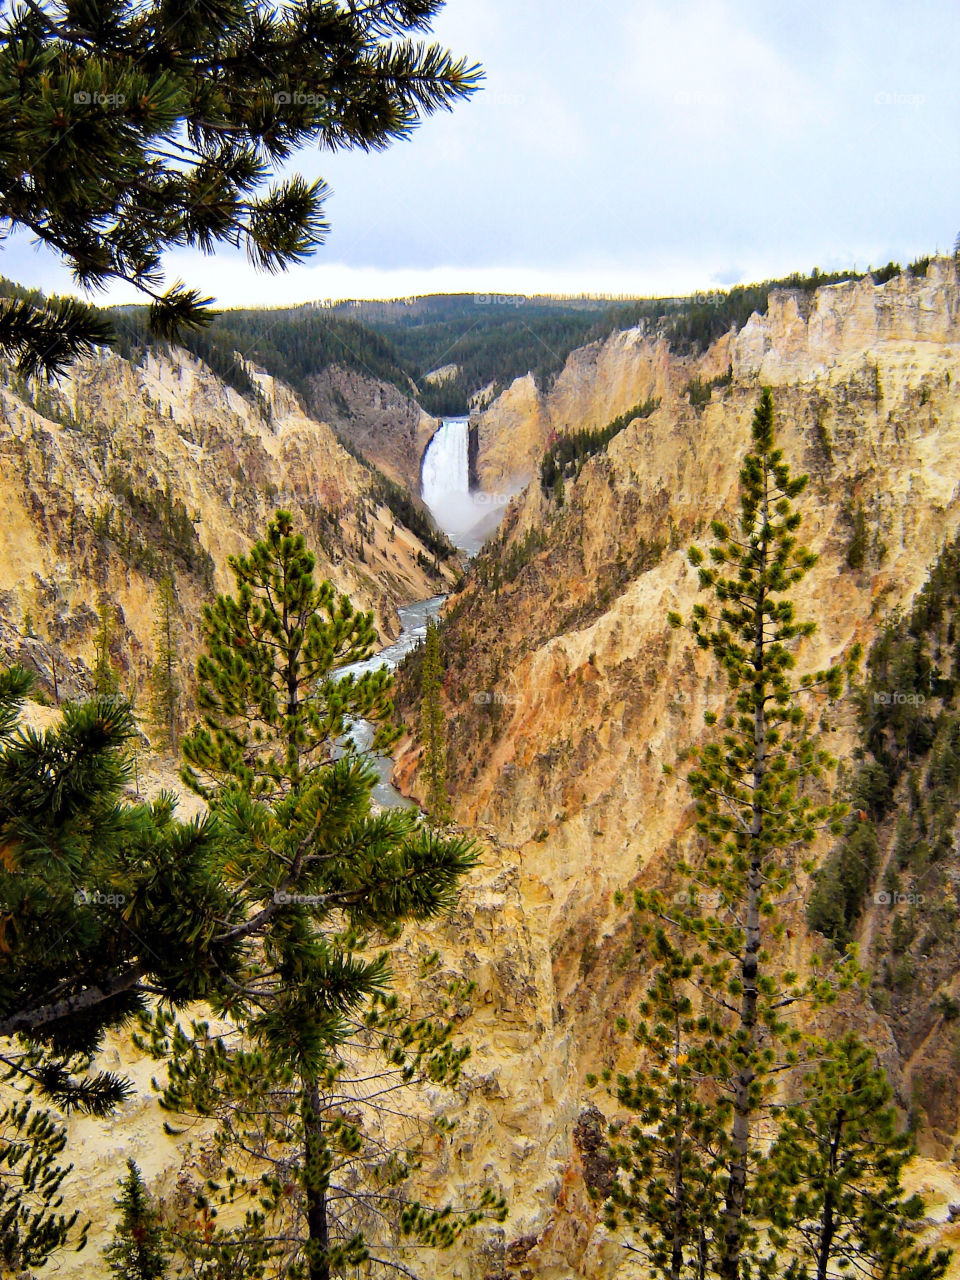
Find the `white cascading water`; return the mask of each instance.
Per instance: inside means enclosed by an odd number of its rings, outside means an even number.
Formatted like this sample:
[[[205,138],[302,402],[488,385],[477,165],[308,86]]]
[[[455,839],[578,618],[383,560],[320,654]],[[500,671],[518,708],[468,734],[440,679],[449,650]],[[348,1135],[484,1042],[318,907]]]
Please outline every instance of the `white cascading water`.
[[[469,425],[467,419],[450,419],[442,425],[432,439],[424,458],[422,470],[422,496],[428,507],[442,509],[449,504],[452,513],[462,512],[464,498],[469,497],[469,468],[468,457]]]
[[[469,419],[448,419],[438,430],[430,442],[422,464],[421,494],[436,523],[459,548],[473,556],[495,529],[504,511],[507,495],[471,493],[469,481]]]

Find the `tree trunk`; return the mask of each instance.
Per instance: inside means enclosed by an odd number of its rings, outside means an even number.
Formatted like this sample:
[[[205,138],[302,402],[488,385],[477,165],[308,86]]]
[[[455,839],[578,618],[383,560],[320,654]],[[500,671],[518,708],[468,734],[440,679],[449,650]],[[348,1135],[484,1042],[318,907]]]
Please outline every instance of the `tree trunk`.
[[[830,1260],[833,1240],[837,1229],[834,1211],[834,1196],[828,1192],[824,1200],[822,1229],[817,1260],[817,1280],[827,1280],[828,1266]]]
[[[836,1205],[835,1196],[832,1190],[828,1190],[825,1195],[821,1218],[821,1230],[817,1258],[817,1280],[827,1280],[829,1262],[831,1257],[833,1242],[839,1225],[836,1218]],[[830,1147],[829,1170],[831,1181],[837,1170],[841,1137],[846,1113],[842,1109],[837,1112],[836,1124]]]
[[[166,675],[167,689],[168,737],[172,755],[176,755],[177,748],[176,729],[176,670],[173,628],[173,591],[172,576],[168,580],[168,593],[165,600],[165,613]]]
[[[301,645],[292,641],[292,634],[296,624],[290,620],[288,601],[289,561],[284,559],[282,583],[283,599],[282,606],[280,648],[287,667],[281,672],[287,696],[285,725],[284,730],[289,761],[293,766],[296,782],[300,782],[300,767],[301,753],[297,738],[297,729],[299,725],[299,698],[300,678],[299,657]]]
[[[707,1235],[704,1227],[702,1221],[698,1228],[697,1278],[697,1280],[706,1280],[708,1256]]]
[[[762,854],[763,810],[760,794],[767,770],[765,704],[767,677],[764,669],[767,551],[765,541],[761,546],[757,568],[758,584],[755,607],[753,667],[754,705],[753,758],[753,801],[750,831],[750,866],[747,883],[747,898],[744,916],[744,949],[740,964],[742,985],[740,1031],[746,1034],[743,1049],[749,1056],[755,1044],[758,995],[757,976],[760,945],[760,921],[759,902],[762,885]],[[724,1280],[739,1280],[741,1255],[741,1226],[745,1207],[752,1108],[749,1096],[755,1077],[754,1066],[749,1059],[735,1074],[733,1084],[732,1154],[724,1210],[724,1233],[720,1272]],[[763,528],[767,525],[768,509],[765,475],[764,494],[759,513]]]
[[[682,1133],[682,1114],[681,1067],[679,1060],[681,1044],[679,1015],[676,1015],[675,1024],[674,1069],[677,1088],[677,1097],[675,1103],[675,1116],[676,1128],[673,1158],[674,1162],[673,1176],[674,1216],[671,1267],[671,1280],[681,1280],[683,1265],[683,1240],[685,1225],[684,1200]]]
[[[322,1105],[318,1087],[314,1081],[303,1081],[302,1115],[304,1130],[304,1186],[309,1246],[309,1280],[330,1280],[329,1251],[329,1228],[327,1208],[327,1195],[329,1186],[326,1153],[322,1122]]]
[[[752,1110],[749,1097],[755,1074],[752,1064],[748,1061],[734,1076],[732,1142],[733,1150],[725,1202],[725,1225],[720,1271],[725,1280],[738,1280],[740,1272],[740,1232],[746,1199],[747,1169]],[[752,862],[749,875],[744,954],[741,965],[743,988],[740,1017],[741,1029],[748,1032],[745,1049],[752,1049],[756,1022],[757,992],[757,955],[760,932],[758,903],[761,871],[759,862]]]

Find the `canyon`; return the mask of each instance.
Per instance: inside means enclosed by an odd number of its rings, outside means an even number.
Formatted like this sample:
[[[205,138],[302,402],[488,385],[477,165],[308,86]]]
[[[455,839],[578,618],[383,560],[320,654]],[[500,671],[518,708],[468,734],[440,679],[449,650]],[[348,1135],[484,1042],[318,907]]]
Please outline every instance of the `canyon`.
[[[953,262],[939,261],[923,277],[833,285],[809,295],[774,293],[767,311],[699,356],[681,356],[637,330],[574,354],[551,390],[517,382],[480,418],[480,474],[488,483],[535,471],[535,458],[554,434],[577,425],[597,426],[653,395],[661,404],[648,418],[638,418],[565,484],[562,505],[534,479],[509,509],[499,536],[476,561],[464,590],[449,601],[444,635],[451,788],[458,822],[490,833],[519,880],[532,934],[552,963],[553,1027],[543,1038],[568,1083],[567,1106],[543,1099],[535,1142],[542,1153],[566,1131],[569,1164],[549,1170],[533,1161],[545,1190],[579,1166],[571,1118],[589,1103],[611,1116],[611,1100],[583,1086],[587,1075],[628,1068],[631,1053],[614,1027],[614,1012],[628,1012],[643,992],[630,911],[616,904],[617,890],[670,886],[672,865],[690,848],[694,815],[681,764],[684,749],[700,740],[703,712],[719,708],[724,691],[708,659],[664,622],[671,608],[687,616],[697,597],[697,577],[685,558],[690,543],[709,544],[709,521],[736,516],[739,470],[760,385],[773,386],[780,441],[793,467],[810,474],[801,533],[820,560],[798,594],[800,616],[816,619],[818,631],[802,652],[802,669],[813,670],[871,642],[889,612],[913,601],[941,547],[960,527],[960,409],[956,384],[960,299]],[[881,1014],[868,999],[846,1005],[833,1025],[852,1020],[878,1048],[904,1107],[918,1118],[923,1161],[914,1168],[932,1190],[932,1230],[941,1239],[957,1241],[946,1205],[957,1198],[958,1046],[954,1025],[931,1012],[917,1024],[915,1002],[932,1003],[936,990],[925,990]],[[606,1241],[580,1185],[579,1208],[569,1213],[563,1195],[540,1225],[525,1265],[530,1275],[601,1275]],[[853,708],[848,700],[820,712],[827,745],[846,762],[857,743]],[[789,920],[790,945],[801,968],[825,945],[805,927],[805,883]],[[412,736],[398,755],[397,780],[419,794],[418,748]],[[733,377],[699,409],[685,392],[692,379],[711,380],[727,368]],[[953,992],[959,959],[952,935],[940,947],[939,975]],[[862,513],[868,546],[862,568],[848,566],[857,512]],[[889,905],[870,903],[860,927],[866,940]]]
[[[505,1224],[478,1227],[428,1264],[438,1280],[605,1280],[631,1271],[598,1219],[607,1178],[602,1133],[619,1106],[594,1076],[630,1068],[632,1047],[613,1022],[634,1007],[645,986],[633,916],[617,892],[673,885],[674,867],[695,836],[682,754],[702,733],[703,712],[719,707],[726,691],[707,657],[665,623],[668,609],[688,616],[698,591],[686,549],[710,543],[709,521],[736,515],[739,471],[760,386],[773,387],[780,443],[795,470],[809,473],[801,535],[820,558],[797,594],[799,612],[819,625],[800,656],[809,671],[870,644],[891,612],[915,599],[943,543],[960,532],[960,285],[954,260],[933,259],[923,275],[772,293],[766,310],[701,353],[677,351],[642,326],[573,352],[551,386],[520,377],[471,419],[477,442],[476,478],[482,495],[515,492],[499,530],[462,575],[456,556],[438,563],[376,498],[369,472],[339,444],[328,422],[335,397],[357,396],[355,443],[389,475],[419,488],[421,459],[436,426],[393,388],[382,396],[331,374],[309,410],[278,382],[257,373],[262,402],[247,401],[182,352],[147,353],[138,364],[108,356],[82,364],[43,399],[8,376],[0,392],[5,519],[0,534],[0,640],[6,659],[32,663],[49,702],[56,667],[59,693],[87,692],[100,601],[117,613],[116,656],[128,686],[143,688],[149,659],[156,574],[132,527],[137,513],[169,511],[178,501],[190,520],[174,548],[185,661],[195,652],[200,601],[229,584],[225,557],[245,547],[280,502],[293,508],[319,555],[318,570],[375,616],[384,642],[398,633],[397,606],[449,592],[443,636],[450,787],[456,823],[476,837],[482,856],[452,915],[437,928],[408,930],[402,945],[404,990],[413,993],[417,960],[438,947],[444,973],[476,984],[463,1026],[473,1051],[456,1097],[428,1099],[458,1124],[424,1181],[438,1197],[493,1185],[510,1203]],[[824,1030],[849,1022],[875,1045],[896,1086],[898,1104],[919,1121],[920,1156],[909,1176],[929,1197],[928,1237],[960,1247],[948,1205],[960,1201],[960,1043],[950,1018],[876,1006],[865,993],[820,1016]],[[157,1066],[114,1037],[103,1056],[135,1079],[136,1093],[109,1121],[71,1120],[72,1187],[97,1225],[86,1254],[62,1258],[60,1275],[95,1275],[112,1212],[115,1172],[129,1154],[169,1205],[204,1165],[203,1134],[163,1134],[150,1084]],[[539,484],[539,458],[558,434],[603,425],[648,401],[659,402],[564,480],[561,495]],[[396,752],[395,783],[422,800],[415,662],[401,669],[398,703],[409,731]],[[832,754],[849,763],[858,737],[850,698],[817,709]],[[805,924],[805,879],[787,924],[798,968],[827,946]],[[859,926],[861,942],[882,946],[891,907],[870,901]],[[957,995],[960,955],[955,941],[940,944],[939,989]],[[150,785],[174,781],[169,762],[149,765]],[[866,540],[859,568],[849,562],[858,519]],[[694,405],[689,386],[717,381],[705,402]],[[30,710],[36,724],[56,715],[50,706]]]

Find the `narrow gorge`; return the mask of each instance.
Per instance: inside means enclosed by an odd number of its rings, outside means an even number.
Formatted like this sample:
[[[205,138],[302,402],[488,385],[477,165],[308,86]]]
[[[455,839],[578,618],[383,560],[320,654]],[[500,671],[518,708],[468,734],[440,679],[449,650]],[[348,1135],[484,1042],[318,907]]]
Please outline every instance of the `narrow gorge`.
[[[419,726],[421,650],[406,651],[441,602],[448,782],[456,826],[477,839],[482,856],[451,915],[433,929],[408,929],[401,947],[408,991],[423,957],[438,949],[444,978],[473,985],[462,1016],[472,1050],[454,1099],[426,1099],[457,1123],[427,1189],[460,1198],[489,1183],[509,1201],[505,1224],[478,1226],[428,1263],[435,1280],[609,1280],[624,1275],[622,1250],[603,1227],[600,1205],[610,1185],[604,1126],[624,1114],[604,1082],[630,1066],[631,1047],[614,1025],[645,990],[629,896],[634,887],[670,889],[696,831],[683,760],[725,693],[707,658],[665,623],[670,609],[688,614],[699,595],[687,548],[708,543],[710,521],[736,515],[739,472],[761,386],[773,388],[780,442],[795,471],[809,473],[802,534],[820,559],[798,594],[799,612],[819,625],[802,658],[810,671],[871,646],[896,611],[909,612],[944,546],[960,534],[960,283],[954,259],[933,258],[923,274],[771,292],[767,308],[697,351],[642,323],[573,350],[554,379],[516,378],[465,417],[430,418],[406,395],[330,368],[317,376],[312,404],[250,362],[259,397],[245,397],[180,349],[86,360],[51,390],[25,385],[6,367],[1,393],[0,649],[37,671],[46,704],[30,708],[33,723],[51,723],[55,699],[88,693],[102,606],[115,614],[114,651],[126,689],[142,691],[147,677],[159,541],[172,547],[185,669],[195,661],[201,602],[227,586],[227,557],[248,545],[276,506],[289,506],[318,554],[318,571],[375,617],[387,660],[398,665],[397,702],[405,733],[396,750],[391,783],[409,801],[426,797]],[[955,828],[913,950],[931,959],[932,982],[854,994],[821,1015],[824,1031],[854,1025],[877,1050],[895,1085],[898,1108],[916,1122],[920,1156],[909,1176],[929,1195],[928,1238],[960,1246],[960,1059],[960,1035],[950,1002],[960,998],[960,952],[956,932],[960,855]],[[175,1207],[213,1166],[202,1132],[161,1131],[151,1079],[157,1066],[113,1036],[103,1060],[131,1075],[137,1091],[109,1120],[70,1119],[71,1187],[97,1225],[85,1254],[62,1256],[57,1275],[101,1277],[99,1250],[109,1232],[117,1166],[133,1155],[151,1190]],[[879,867],[854,929],[876,962],[891,951],[893,920],[909,910],[878,898]],[[832,754],[852,763],[862,751],[854,695],[818,710]],[[542,460],[570,432],[598,430],[623,417],[624,427],[544,484]],[[814,880],[806,874],[788,916],[788,950],[800,970],[827,943],[811,931],[806,914]],[[447,546],[406,524],[384,476],[448,536]],[[171,759],[145,764],[148,787],[179,786]],[[877,828],[888,854],[897,836],[890,822]],[[837,842],[824,835],[815,851],[822,864]]]

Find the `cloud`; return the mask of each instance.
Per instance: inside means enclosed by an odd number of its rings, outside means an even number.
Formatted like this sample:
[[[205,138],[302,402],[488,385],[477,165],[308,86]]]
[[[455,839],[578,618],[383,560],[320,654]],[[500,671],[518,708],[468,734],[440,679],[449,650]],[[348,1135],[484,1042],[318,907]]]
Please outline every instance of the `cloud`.
[[[658,126],[668,137],[681,136],[701,144],[721,134],[735,146],[751,145],[761,136],[791,134],[790,143],[795,145],[798,132],[827,125],[832,117],[831,94],[788,62],[771,42],[763,39],[751,26],[749,7],[716,0],[683,0],[676,4],[647,3],[636,6],[624,25],[625,37],[619,72],[621,83],[655,111]]]
[[[676,293],[818,266],[823,268],[909,258],[952,245],[960,220],[960,133],[955,129],[960,32],[948,0],[925,0],[923,20],[896,0],[877,0],[866,23],[859,9],[825,0],[788,0],[766,6],[740,0],[451,0],[438,20],[436,38],[486,66],[486,88],[472,101],[428,120],[406,141],[381,154],[300,152],[287,168],[325,177],[332,184],[330,240],[308,265],[270,279],[256,274],[240,254],[170,254],[168,271],[229,303],[456,290],[484,292],[575,291]],[[3,273],[45,287],[70,287],[66,272],[16,238],[4,244]]]

